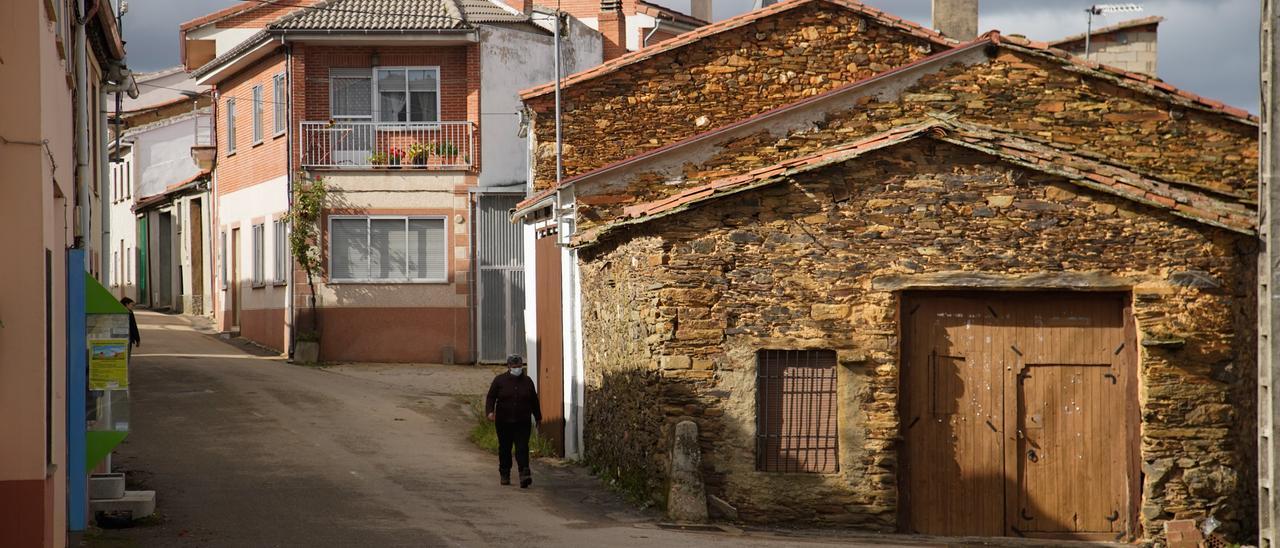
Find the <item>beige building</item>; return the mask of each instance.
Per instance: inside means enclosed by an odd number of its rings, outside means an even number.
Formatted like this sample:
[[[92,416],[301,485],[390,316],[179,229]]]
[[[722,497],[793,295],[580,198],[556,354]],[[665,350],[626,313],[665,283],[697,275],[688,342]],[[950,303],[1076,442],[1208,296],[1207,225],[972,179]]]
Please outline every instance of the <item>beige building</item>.
[[[1134,72],[1156,76],[1158,55],[1157,42],[1157,27],[1165,19],[1156,15],[1127,21],[1093,30],[1088,37],[1088,60]],[[1051,46],[1086,58],[1086,34],[1080,34],[1051,42]]]
[[[78,245],[91,246],[101,228],[100,194],[106,166],[103,157],[105,116],[86,114],[102,112],[100,81],[127,78],[120,63],[124,54],[113,3],[51,0],[42,2],[3,2],[0,8],[0,81],[20,84],[0,87],[0,231],[13,236],[5,242],[6,259],[0,267],[0,404],[0,511],[6,522],[0,529],[0,546],[63,546],[67,544],[66,383],[66,272],[81,269],[98,272],[101,254],[89,249],[90,264],[67,265],[67,250]],[[77,5],[87,6],[84,26],[76,26]],[[75,93],[77,81],[87,83],[81,95]],[[76,112],[85,113],[77,124]]]

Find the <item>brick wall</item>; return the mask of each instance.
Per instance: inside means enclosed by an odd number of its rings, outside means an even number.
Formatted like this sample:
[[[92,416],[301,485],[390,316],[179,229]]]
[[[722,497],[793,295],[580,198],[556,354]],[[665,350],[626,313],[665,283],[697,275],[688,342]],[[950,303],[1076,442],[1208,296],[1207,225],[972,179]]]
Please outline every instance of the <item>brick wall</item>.
[[[629,470],[649,495],[661,500],[672,425],[689,418],[700,424],[703,471],[709,493],[727,500],[749,522],[806,522],[887,531],[897,528],[899,326],[896,317],[898,293],[872,282],[886,276],[966,271],[1006,277],[1096,272],[1132,280],[1134,315],[1140,338],[1183,337],[1182,348],[1145,346],[1140,349],[1142,486],[1139,519],[1145,540],[1157,540],[1166,519],[1215,515],[1232,537],[1243,541],[1254,527],[1253,482],[1255,265],[1253,238],[1205,226],[943,143],[922,140],[876,152],[624,231],[613,240],[582,250],[583,323],[587,377],[588,462],[602,471]],[[840,472],[833,475],[773,474],[754,471],[754,352],[762,348],[829,348],[840,354]]]
[[[287,134],[277,135],[274,131],[274,115],[273,76],[285,72],[285,55],[280,53],[266,58],[249,67],[234,77],[220,83],[217,87],[218,94],[216,115],[217,145],[218,194],[223,195],[285,175],[287,171]],[[263,140],[255,145],[253,138],[253,87],[262,85],[262,116],[261,120]],[[227,104],[233,97],[235,101],[236,127],[236,150],[232,152],[228,145]]]
[[[572,176],[718,126],[864,78],[929,55],[932,46],[924,40],[870,22],[851,11],[821,2],[764,18],[743,27],[703,38],[698,44],[666,52],[601,77],[567,86],[562,92],[563,111],[564,165],[566,176]],[[529,104],[536,112],[536,188],[546,188],[554,179],[554,104],[550,94],[530,99]]]

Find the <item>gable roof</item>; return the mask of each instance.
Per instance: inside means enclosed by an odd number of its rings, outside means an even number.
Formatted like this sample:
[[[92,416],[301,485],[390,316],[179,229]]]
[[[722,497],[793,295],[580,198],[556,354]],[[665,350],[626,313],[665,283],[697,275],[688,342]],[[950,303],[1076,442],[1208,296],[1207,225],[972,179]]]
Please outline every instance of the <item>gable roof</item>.
[[[830,4],[858,12],[881,25],[899,30],[942,47],[952,47],[960,43],[931,29],[865,5],[855,0],[786,0],[776,4],[749,12],[711,24],[626,54],[590,69],[569,76],[561,80],[561,89],[585,81],[618,71],[625,67],[656,56],[697,42],[705,38],[746,26],[761,19],[811,4],[822,3]],[[554,82],[527,89],[520,93],[521,100],[528,100],[552,92],[554,88]]]
[[[1088,33],[1088,36],[1092,37],[1149,25],[1157,25],[1166,19],[1160,16],[1150,16],[1120,22],[1116,24],[1095,29]],[[1086,33],[1078,34],[1055,40],[1047,43],[1053,47],[1058,47],[1073,42],[1082,41],[1086,38]]]
[[[953,120],[935,119],[923,123],[900,127],[865,138],[825,149],[819,152],[756,169],[740,175],[715,180],[662,199],[626,207],[623,219],[583,231],[574,238],[574,246],[590,246],[606,235],[623,227],[646,223],[686,211],[710,201],[778,183],[800,174],[855,159],[868,153],[921,138],[929,138],[980,152],[1024,168],[1062,177],[1077,185],[1170,212],[1174,215],[1208,225],[1244,234],[1254,234],[1254,211],[1252,205],[1233,197],[1205,191],[1193,185],[1152,178],[1100,160],[992,128],[960,123]]]
[[[257,8],[261,6],[270,5],[271,2],[264,1],[262,2],[246,0],[239,3],[203,16],[198,17],[180,24],[178,28],[182,31],[186,31],[225,19]]]
[[[644,0],[636,0],[637,11],[656,17],[660,15],[669,17],[675,22],[695,27],[704,26],[711,23],[682,12]]]
[[[285,16],[266,26],[271,30],[381,30],[385,31],[471,29],[457,3],[453,0],[329,0]]]

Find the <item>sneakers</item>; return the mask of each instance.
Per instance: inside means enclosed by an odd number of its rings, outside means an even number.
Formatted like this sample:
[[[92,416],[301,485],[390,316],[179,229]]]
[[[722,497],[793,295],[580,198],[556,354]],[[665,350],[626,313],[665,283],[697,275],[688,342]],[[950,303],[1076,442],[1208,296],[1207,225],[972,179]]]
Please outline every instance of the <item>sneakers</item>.
[[[500,485],[511,485],[510,477],[509,473],[500,473]]]
[[[520,488],[528,488],[532,483],[531,474],[529,470],[520,470]]]

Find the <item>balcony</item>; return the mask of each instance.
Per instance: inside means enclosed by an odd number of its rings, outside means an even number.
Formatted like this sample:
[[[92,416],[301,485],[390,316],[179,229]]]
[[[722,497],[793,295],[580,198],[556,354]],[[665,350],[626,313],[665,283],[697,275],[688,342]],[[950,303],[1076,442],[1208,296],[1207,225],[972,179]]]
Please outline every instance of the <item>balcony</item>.
[[[472,168],[475,148],[473,123],[469,121],[455,122],[379,122],[357,121],[326,121],[322,122],[302,122],[301,129],[302,166],[308,168],[339,169],[402,169],[467,170]]]

